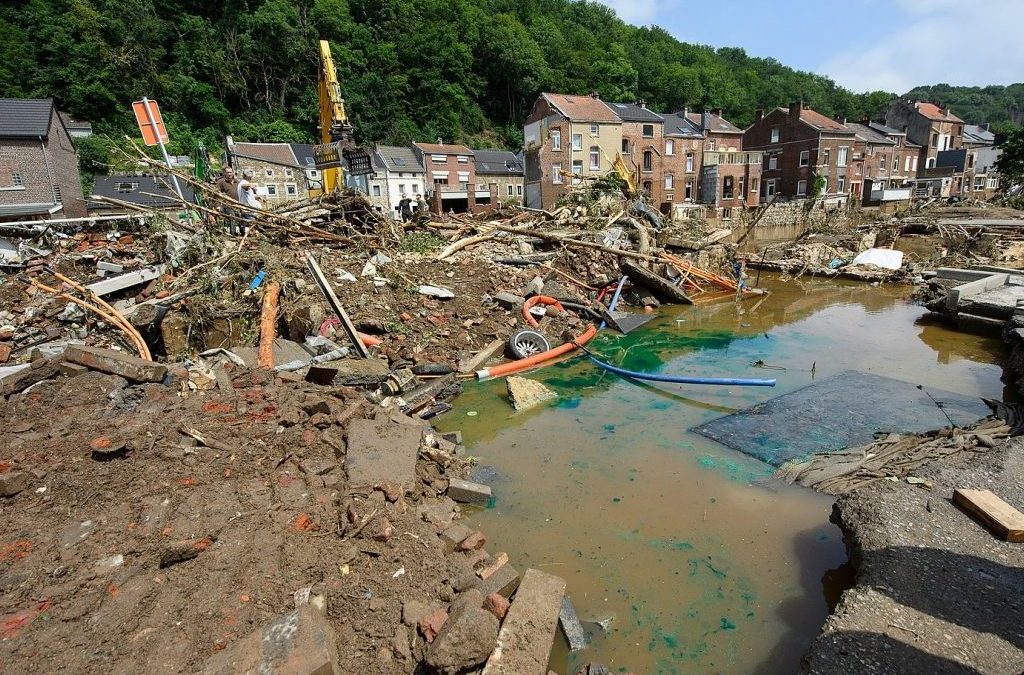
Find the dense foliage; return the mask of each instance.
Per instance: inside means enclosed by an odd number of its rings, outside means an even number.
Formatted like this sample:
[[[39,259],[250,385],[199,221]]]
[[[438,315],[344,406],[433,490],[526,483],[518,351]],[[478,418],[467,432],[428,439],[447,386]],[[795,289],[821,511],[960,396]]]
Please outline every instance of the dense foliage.
[[[1007,134],[1005,141],[1000,146],[1001,152],[997,162],[997,169],[1004,178],[1004,187],[1008,187],[1012,184],[1024,180],[1024,127],[1018,127]]]
[[[518,147],[522,123],[539,91],[597,92],[607,100],[646,100],[651,108],[666,110],[720,106],[737,125],[749,123],[757,106],[785,105],[798,97],[824,114],[859,119],[879,111],[891,97],[888,93],[853,94],[824,77],[788,68],[771,59],[749,58],[742,49],[718,49],[679,42],[661,29],[628,26],[603,5],[569,0],[241,0],[231,3],[185,0],[9,0],[0,6],[0,96],[55,98],[62,109],[115,137],[134,128],[128,103],[144,95],[160,100],[174,140],[172,151],[187,153],[198,139],[216,147],[221,133],[232,132],[238,140],[312,141],[317,131],[317,39],[330,39],[348,107],[361,139],[398,143],[439,138],[482,146]],[[102,164],[102,152],[89,160]]]
[[[1007,86],[965,87],[955,87],[945,84],[917,87],[907,94],[907,98],[931,100],[949,108],[958,116],[970,123],[991,125],[992,130],[998,133],[1007,133],[1024,122],[1024,82]]]

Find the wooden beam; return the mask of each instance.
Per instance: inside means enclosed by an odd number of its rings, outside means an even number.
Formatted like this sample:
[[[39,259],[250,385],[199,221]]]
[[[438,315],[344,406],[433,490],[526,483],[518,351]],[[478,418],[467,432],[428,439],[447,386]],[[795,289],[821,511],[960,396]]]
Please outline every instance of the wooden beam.
[[[955,489],[953,496],[953,501],[1002,539],[1010,542],[1019,543],[1024,542],[1024,515],[989,490]]]
[[[341,324],[353,345],[358,356],[362,358],[369,358],[369,352],[361,340],[354,326],[351,322],[344,308],[341,304],[329,282],[324,275],[311,253],[307,252],[306,257],[307,266],[317,285],[333,310],[340,320]]]

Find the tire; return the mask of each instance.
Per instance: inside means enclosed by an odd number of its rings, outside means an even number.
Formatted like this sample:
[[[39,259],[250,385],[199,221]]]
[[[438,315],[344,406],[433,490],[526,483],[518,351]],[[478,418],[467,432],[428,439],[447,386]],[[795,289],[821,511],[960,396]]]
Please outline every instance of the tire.
[[[527,329],[518,331],[509,338],[508,345],[510,351],[515,359],[522,359],[551,349],[550,344],[546,337],[537,331]]]

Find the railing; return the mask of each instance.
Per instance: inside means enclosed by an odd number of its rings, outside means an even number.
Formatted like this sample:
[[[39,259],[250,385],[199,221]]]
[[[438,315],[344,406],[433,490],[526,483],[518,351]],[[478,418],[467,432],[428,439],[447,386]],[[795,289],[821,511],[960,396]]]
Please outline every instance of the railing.
[[[759,151],[739,151],[735,152],[719,151],[708,151],[703,154],[703,166],[728,165],[759,165],[763,163],[763,153]]]

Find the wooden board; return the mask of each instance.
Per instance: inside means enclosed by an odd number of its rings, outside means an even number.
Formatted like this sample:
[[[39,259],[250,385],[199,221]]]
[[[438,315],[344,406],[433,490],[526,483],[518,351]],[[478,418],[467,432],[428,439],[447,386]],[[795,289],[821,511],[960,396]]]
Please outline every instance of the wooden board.
[[[620,270],[628,276],[637,284],[648,288],[661,302],[680,304],[693,304],[692,300],[679,288],[666,279],[629,261],[620,260]]]
[[[350,320],[344,308],[341,304],[329,282],[323,274],[318,264],[311,253],[306,252],[307,267],[325,298],[339,319],[354,348],[358,357],[365,359],[369,357],[369,352],[361,340],[354,326]]]
[[[1019,511],[988,490],[954,489],[953,501],[1001,538],[1007,541],[1017,543],[1024,542],[1024,515]]]

